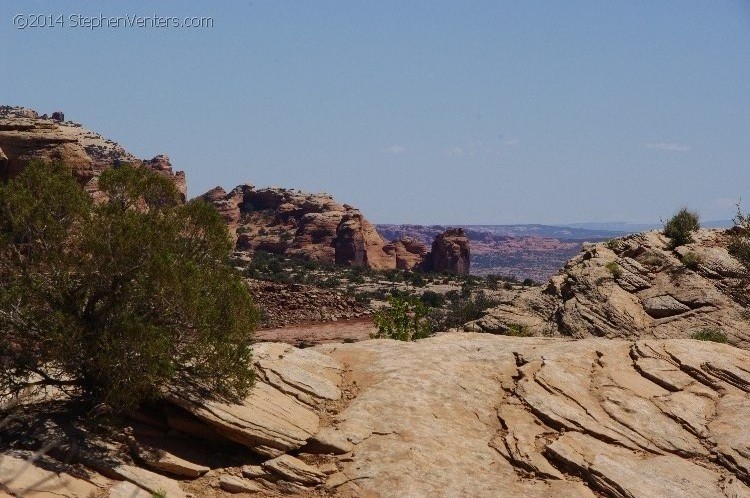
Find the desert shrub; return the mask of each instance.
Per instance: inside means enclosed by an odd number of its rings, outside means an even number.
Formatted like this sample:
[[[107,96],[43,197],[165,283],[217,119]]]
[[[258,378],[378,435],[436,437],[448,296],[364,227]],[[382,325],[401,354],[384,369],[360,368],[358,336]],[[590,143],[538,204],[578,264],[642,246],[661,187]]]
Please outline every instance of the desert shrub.
[[[525,286],[529,287],[530,286],[534,286],[535,284],[534,280],[530,278],[527,278],[523,280],[522,285]]]
[[[108,200],[94,204],[64,165],[35,163],[0,188],[0,394],[14,394],[22,390],[58,386],[90,403],[105,403],[115,412],[127,412],[145,401],[159,398],[166,390],[184,382],[196,382],[222,396],[242,396],[249,390],[253,379],[251,364],[251,333],[259,317],[245,284],[228,263],[232,242],[220,216],[213,207],[202,201],[181,204],[178,191],[167,177],[143,168],[125,166],[103,172],[98,184]]]
[[[657,253],[653,252],[647,252],[638,259],[643,264],[650,267],[654,268],[663,266],[665,262],[664,257]]]
[[[451,290],[445,293],[445,298],[450,301],[454,302],[460,299],[461,297],[460,293],[456,290]]]
[[[609,272],[612,276],[612,277],[616,279],[621,277],[622,275],[622,270],[619,264],[615,261],[609,261],[605,266],[605,267]]]
[[[372,299],[372,297],[370,293],[364,292],[355,292],[354,294],[354,298],[357,303],[366,304],[370,304]]]
[[[691,338],[698,340],[715,342],[720,343],[727,343],[728,339],[726,335],[721,328],[715,327],[717,328],[704,328],[692,334]]]
[[[513,285],[511,282],[507,281],[503,283],[503,289],[507,290],[511,290],[513,289]]]
[[[738,204],[736,215],[734,221],[736,225],[730,238],[728,248],[729,252],[748,268],[750,268],[750,214],[743,214]]]
[[[492,290],[497,290],[499,287],[499,283],[501,279],[499,275],[489,274],[485,276],[485,278],[488,288]]]
[[[426,286],[427,282],[424,277],[420,272],[412,272],[407,275],[407,282],[416,287],[422,287]]]
[[[431,334],[431,329],[427,318],[429,309],[419,300],[391,296],[388,300],[389,306],[376,312],[374,319],[377,331],[372,334],[371,338],[386,338],[407,341],[425,338]]]
[[[470,321],[475,320],[484,316],[486,310],[499,304],[498,301],[487,296],[484,292],[480,291],[475,296],[471,297],[458,299],[450,303],[445,310],[439,310],[431,316],[433,330],[445,330],[458,327]]]
[[[696,271],[702,262],[702,259],[700,255],[694,252],[689,251],[682,256],[681,260],[684,266],[688,268]]]
[[[428,290],[423,292],[420,299],[427,306],[433,308],[439,308],[445,304],[446,299],[442,294],[429,290]]]
[[[339,277],[335,276],[329,276],[329,277],[319,283],[319,287],[331,289],[339,287],[341,285],[341,281]]]
[[[687,244],[693,241],[691,233],[700,228],[699,215],[695,212],[691,211],[686,208],[682,208],[669,220],[665,224],[663,232],[670,240],[670,245],[672,248]]]
[[[619,252],[622,248],[622,240],[620,239],[615,238],[613,239],[609,239],[605,242],[605,246],[611,250],[615,252]]]
[[[526,325],[516,324],[510,324],[506,330],[503,335],[513,336],[518,337],[528,337],[533,336]]]

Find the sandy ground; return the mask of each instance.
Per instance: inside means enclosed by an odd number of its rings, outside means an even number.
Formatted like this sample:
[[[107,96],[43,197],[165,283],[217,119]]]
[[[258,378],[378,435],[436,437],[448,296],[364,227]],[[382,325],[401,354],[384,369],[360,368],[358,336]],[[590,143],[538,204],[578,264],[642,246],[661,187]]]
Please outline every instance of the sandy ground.
[[[373,324],[372,317],[354,319],[332,322],[301,324],[296,324],[280,328],[257,330],[254,339],[258,342],[283,342],[296,345],[312,345],[331,342],[345,342],[367,340],[375,329]]]

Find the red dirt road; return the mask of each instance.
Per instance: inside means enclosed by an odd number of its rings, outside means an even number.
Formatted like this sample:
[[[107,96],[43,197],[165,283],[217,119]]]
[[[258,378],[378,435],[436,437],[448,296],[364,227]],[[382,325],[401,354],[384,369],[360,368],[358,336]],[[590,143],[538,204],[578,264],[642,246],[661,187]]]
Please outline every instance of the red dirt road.
[[[295,345],[312,345],[331,342],[358,341],[369,339],[371,332],[376,331],[371,317],[346,320],[341,320],[334,322],[299,324],[292,325],[280,328],[258,330],[255,334],[255,342],[283,342]]]

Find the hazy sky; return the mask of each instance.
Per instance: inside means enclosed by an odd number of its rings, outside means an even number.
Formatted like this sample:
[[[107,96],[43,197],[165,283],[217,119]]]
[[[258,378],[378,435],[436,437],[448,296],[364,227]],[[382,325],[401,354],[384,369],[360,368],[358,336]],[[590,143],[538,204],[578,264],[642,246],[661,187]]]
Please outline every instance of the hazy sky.
[[[227,188],[247,182],[260,186],[276,185],[333,194],[338,200],[356,205],[374,222],[456,223],[556,223],[611,220],[658,221],[684,203],[699,210],[706,219],[730,218],[740,196],[750,211],[750,0],[496,1],[304,1],[42,2],[5,0],[0,5],[0,103],[32,107],[43,113],[62,109],[68,117],[115,140],[142,158],[166,152],[176,168],[186,170],[191,197],[219,184]],[[74,28],[72,16],[154,16],[211,16],[214,28]],[[16,14],[64,15],[64,27],[15,29]]]

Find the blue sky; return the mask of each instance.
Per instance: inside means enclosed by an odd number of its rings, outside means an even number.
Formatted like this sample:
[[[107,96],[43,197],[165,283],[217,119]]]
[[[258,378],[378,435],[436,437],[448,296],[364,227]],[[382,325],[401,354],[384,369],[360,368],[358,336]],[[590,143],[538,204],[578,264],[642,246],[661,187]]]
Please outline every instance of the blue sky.
[[[750,4],[747,0],[497,1],[441,2],[365,1],[277,1],[66,2],[5,1],[0,4],[0,103],[33,107],[41,112],[64,111],[68,117],[115,140],[142,158],[166,152],[177,168],[186,170],[190,195],[197,195],[218,184],[228,188],[247,182],[260,186],[277,185],[333,194],[338,200],[359,206],[372,221],[446,224],[611,221],[657,221],[685,204],[699,210],[705,219],[729,219],[740,197],[750,211]],[[69,16],[153,16],[211,16],[214,28],[75,28]],[[16,29],[12,24],[15,14],[64,15],[65,27]]]

